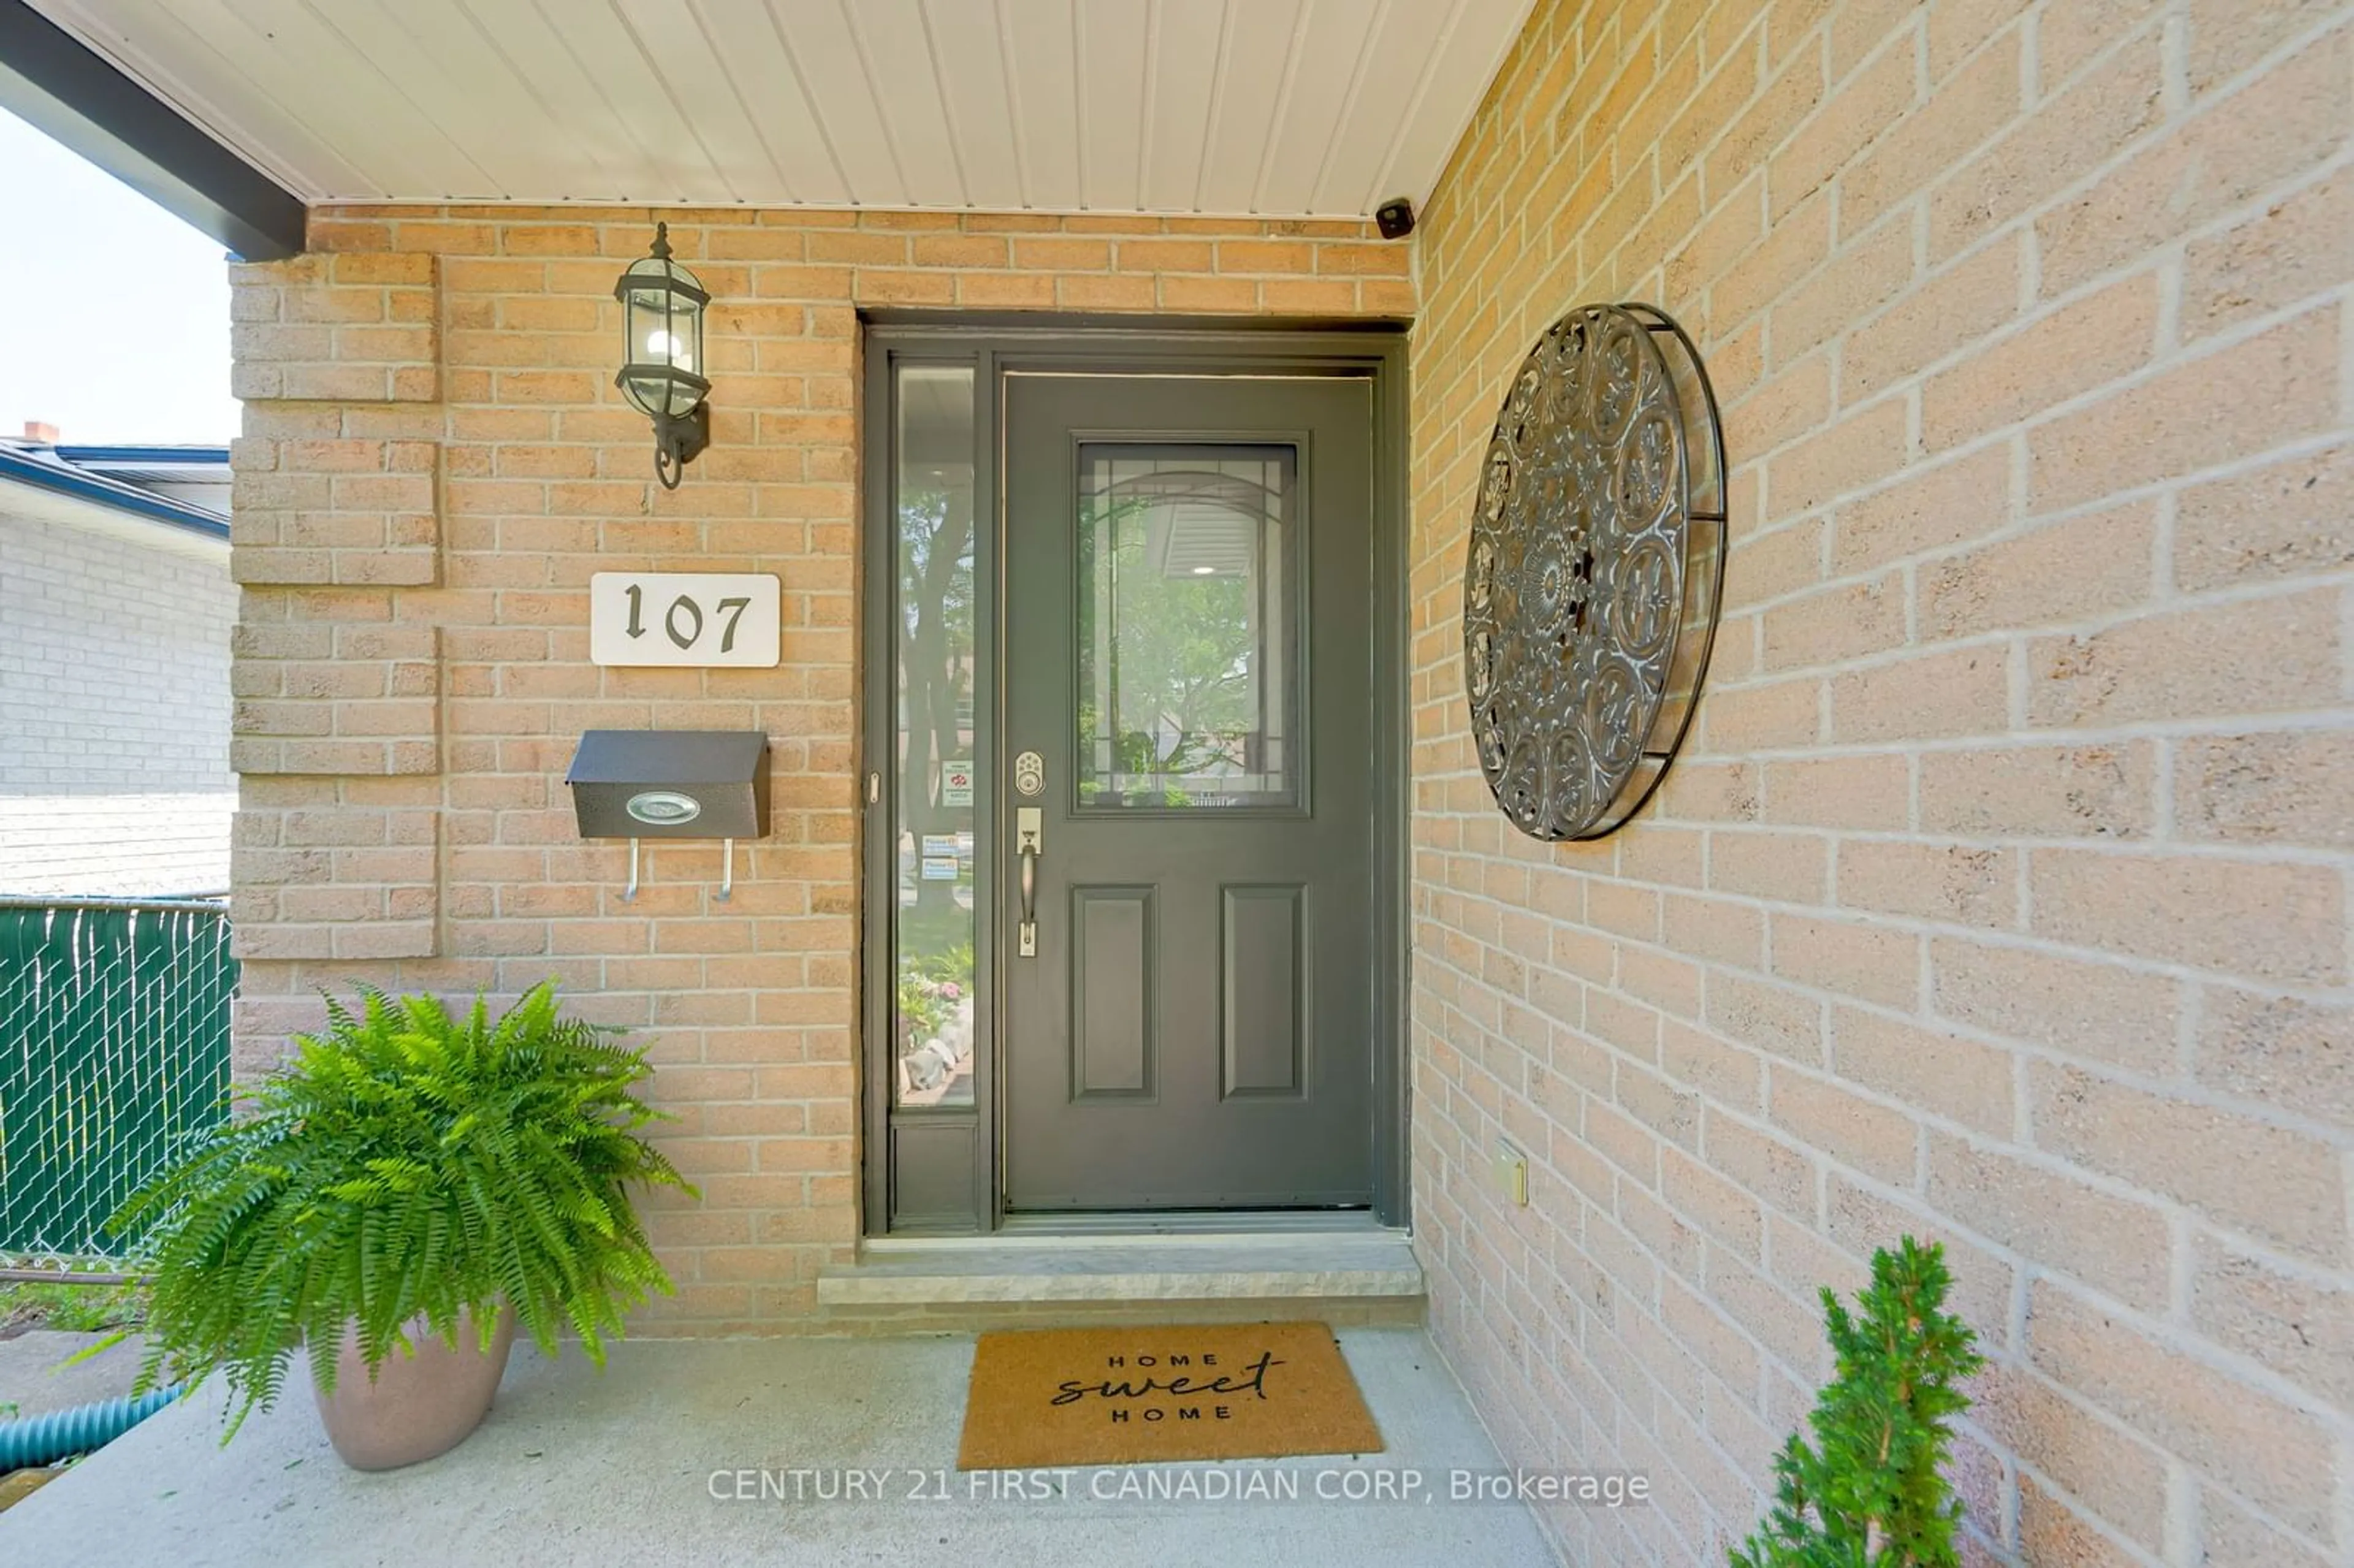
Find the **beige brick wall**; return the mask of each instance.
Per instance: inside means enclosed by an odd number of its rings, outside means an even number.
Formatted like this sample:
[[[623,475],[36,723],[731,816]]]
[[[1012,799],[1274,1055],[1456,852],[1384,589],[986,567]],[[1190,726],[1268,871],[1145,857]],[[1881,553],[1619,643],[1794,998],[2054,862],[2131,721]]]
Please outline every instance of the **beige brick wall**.
[[[860,306],[908,305],[1332,316],[1410,314],[1409,254],[1355,224],[508,207],[323,209],[302,258],[236,270],[235,381],[247,420],[236,450],[236,574],[245,591],[236,651],[236,939],[246,964],[237,1047],[248,1071],[318,1015],[313,988],[366,980],[391,987],[510,994],[552,974],[597,1018],[632,1027],[660,1065],[653,1096],[680,1118],[663,1137],[705,1200],[665,1203],[652,1232],[682,1289],[649,1324],[705,1332],[785,1326],[812,1311],[815,1270],[856,1235],[854,736]],[[649,886],[624,905],[625,846],[578,842],[562,772],[586,727],[758,727],[773,737],[774,830],[740,851],[734,901],[715,905],[716,845],[648,846]],[[785,588],[784,662],[775,671],[599,670],[587,660],[588,577],[612,569],[774,571]],[[716,295],[706,326],[715,439],[675,493],[653,483],[651,429],[610,386],[620,337],[613,280],[648,245],[656,216]]]
[[[2354,224],[2346,199],[2354,75],[2348,6],[2280,0],[1570,0],[1542,4],[1424,217],[1414,349],[1415,1195],[1440,1340],[1515,1460],[1649,1471],[1658,1509],[1551,1514],[1573,1562],[1699,1563],[1752,1524],[1773,1450],[1826,1370],[1814,1288],[1857,1285],[1871,1249],[1907,1230],[1947,1242],[1965,1310],[1992,1355],[1956,1460],[1975,1563],[2316,1564],[2354,1561],[2354,1298],[2346,1209],[2354,1087],[2347,913],[2354,843],[2354,461],[2349,455]],[[1548,319],[1578,302],[1658,301],[1702,340],[1727,408],[1734,541],[1712,678],[1685,758],[1638,824],[1600,844],[1545,847],[1519,837],[1493,809],[1469,744],[1458,649],[1463,540],[1482,450],[1508,374]],[[1532,1203],[1508,1208],[1486,1175],[1493,1143],[1508,1136],[1534,1156]]]

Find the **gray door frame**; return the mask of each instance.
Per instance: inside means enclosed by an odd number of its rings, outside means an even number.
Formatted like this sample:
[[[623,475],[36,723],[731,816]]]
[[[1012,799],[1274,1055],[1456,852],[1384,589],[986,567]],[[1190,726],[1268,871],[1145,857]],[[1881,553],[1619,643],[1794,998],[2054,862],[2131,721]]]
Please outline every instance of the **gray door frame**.
[[[1315,325],[1155,319],[1149,324],[1100,318],[875,312],[864,317],[860,709],[862,1187],[864,1234],[988,1234],[1002,1224],[1002,965],[995,908],[1002,855],[1000,791],[1008,762],[997,747],[1003,719],[997,632],[1003,602],[1003,373],[1010,369],[1211,376],[1338,376],[1367,378],[1373,394],[1374,848],[1374,911],[1372,1082],[1373,1212],[1379,1223],[1402,1227],[1409,1222],[1407,882],[1410,814],[1406,529],[1408,429],[1405,339],[1402,323]],[[974,810],[977,932],[975,1102],[970,1107],[892,1108],[893,932],[897,912],[893,694],[896,567],[890,512],[896,473],[893,368],[907,362],[970,366],[976,374],[976,453],[975,577],[986,613],[976,616],[977,711],[988,715],[976,740]]]

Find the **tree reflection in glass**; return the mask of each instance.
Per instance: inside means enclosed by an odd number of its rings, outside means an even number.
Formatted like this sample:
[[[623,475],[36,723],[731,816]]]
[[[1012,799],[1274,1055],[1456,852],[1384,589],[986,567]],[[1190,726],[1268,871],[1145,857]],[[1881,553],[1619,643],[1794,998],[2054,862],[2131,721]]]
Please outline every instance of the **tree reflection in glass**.
[[[1298,793],[1286,752],[1292,699],[1286,528],[1294,457],[1289,448],[1088,446],[1081,450],[1078,788],[1083,809],[1179,810],[1295,804]]]
[[[903,366],[896,370],[899,432],[895,514],[896,538],[896,630],[897,779],[897,906],[895,986],[896,1103],[903,1107],[970,1105],[974,1097],[974,599],[973,370],[961,366]]]

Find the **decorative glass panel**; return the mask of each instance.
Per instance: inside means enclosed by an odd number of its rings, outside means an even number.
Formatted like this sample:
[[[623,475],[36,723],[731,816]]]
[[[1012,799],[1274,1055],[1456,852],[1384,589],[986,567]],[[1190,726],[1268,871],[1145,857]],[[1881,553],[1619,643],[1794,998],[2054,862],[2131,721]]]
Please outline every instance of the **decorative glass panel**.
[[[1292,611],[1296,578],[1289,545],[1296,459],[1290,447],[1086,444],[1080,449],[1077,790],[1081,810],[1182,810],[1295,806],[1300,798],[1291,747],[1298,722]]]
[[[974,371],[969,366],[901,366],[895,371],[897,432],[895,508],[897,568],[896,632],[897,906],[895,981],[896,1056],[895,1101],[900,1107],[972,1104],[974,1097],[975,813],[974,642]]]

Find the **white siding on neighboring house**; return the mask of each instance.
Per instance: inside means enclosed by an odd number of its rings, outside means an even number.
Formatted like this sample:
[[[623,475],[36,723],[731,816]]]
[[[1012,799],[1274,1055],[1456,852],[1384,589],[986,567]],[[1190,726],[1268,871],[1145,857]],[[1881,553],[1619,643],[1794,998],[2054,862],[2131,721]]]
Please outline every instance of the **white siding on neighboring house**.
[[[169,895],[226,890],[235,785],[228,761],[230,717],[229,636],[238,606],[228,546],[155,522],[78,507],[75,519],[29,515],[15,486],[0,488],[0,895]]]

